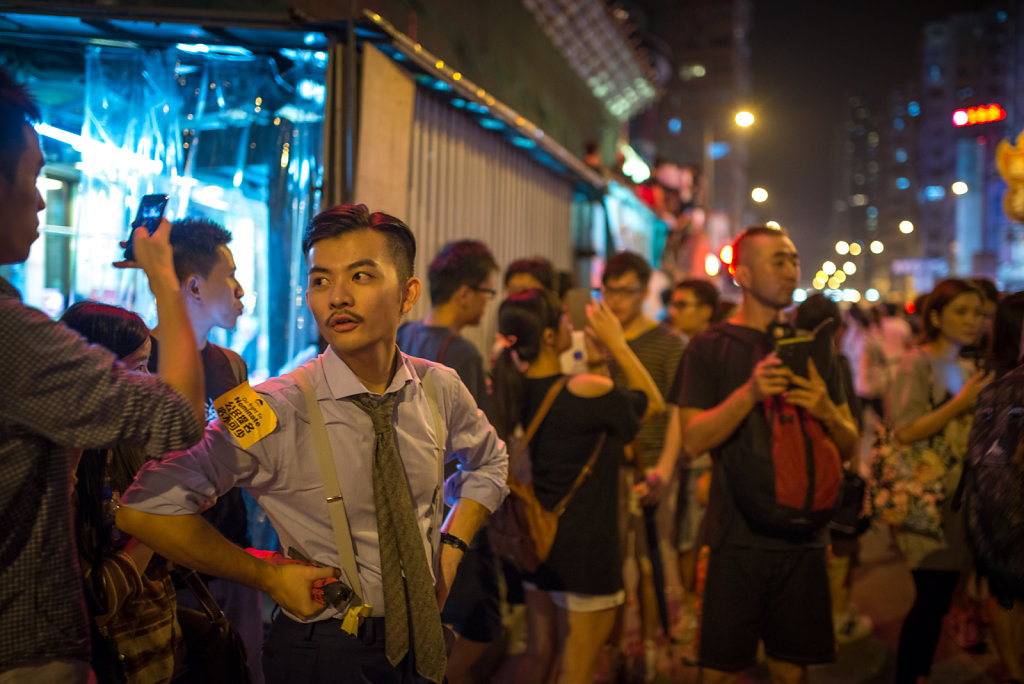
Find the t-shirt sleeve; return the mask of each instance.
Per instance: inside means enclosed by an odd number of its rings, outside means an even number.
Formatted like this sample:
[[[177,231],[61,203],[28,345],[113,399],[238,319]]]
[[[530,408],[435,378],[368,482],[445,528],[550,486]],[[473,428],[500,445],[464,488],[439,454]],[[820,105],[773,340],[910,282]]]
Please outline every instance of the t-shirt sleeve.
[[[931,411],[931,386],[929,360],[920,352],[911,352],[904,355],[896,372],[889,401],[889,423],[898,430]]]
[[[716,338],[709,336],[696,336],[686,347],[681,359],[676,383],[677,390],[674,396],[674,403],[681,408],[686,408],[705,410],[711,409],[719,403],[716,393],[714,343]]]

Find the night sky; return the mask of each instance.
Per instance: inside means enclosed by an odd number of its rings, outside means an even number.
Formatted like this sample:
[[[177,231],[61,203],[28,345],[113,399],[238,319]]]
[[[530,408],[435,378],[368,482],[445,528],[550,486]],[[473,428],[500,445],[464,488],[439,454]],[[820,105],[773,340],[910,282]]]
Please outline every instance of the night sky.
[[[812,240],[830,227],[839,174],[843,102],[847,95],[869,89],[880,92],[919,76],[921,27],[928,21],[944,18],[954,12],[1007,3],[1001,2],[950,0],[895,2],[888,0],[753,0],[754,14],[750,37],[753,97],[750,105],[759,118],[750,135],[750,185],[762,185],[771,193],[765,212],[788,228],[804,251],[815,252]]]

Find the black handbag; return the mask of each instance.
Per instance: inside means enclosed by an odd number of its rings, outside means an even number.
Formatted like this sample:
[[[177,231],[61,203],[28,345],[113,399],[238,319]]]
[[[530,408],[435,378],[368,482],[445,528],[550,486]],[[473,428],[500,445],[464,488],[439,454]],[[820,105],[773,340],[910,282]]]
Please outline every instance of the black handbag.
[[[234,684],[250,684],[252,680],[247,661],[247,651],[239,633],[226,617],[202,580],[194,570],[179,568],[178,573],[203,607],[203,612],[178,606],[178,618],[186,648],[186,672],[174,681],[181,684],[200,684],[212,682],[222,682]]]
[[[857,537],[864,533],[871,525],[871,517],[863,515],[864,499],[867,485],[864,479],[854,471],[846,470],[841,482],[840,501],[830,525],[830,530],[835,534],[851,537]]]

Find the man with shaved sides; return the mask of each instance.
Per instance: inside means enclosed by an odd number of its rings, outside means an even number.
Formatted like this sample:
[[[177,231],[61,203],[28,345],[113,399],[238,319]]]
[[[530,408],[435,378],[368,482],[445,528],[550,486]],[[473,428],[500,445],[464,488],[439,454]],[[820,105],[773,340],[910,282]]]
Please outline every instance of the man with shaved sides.
[[[752,458],[765,458],[756,445],[770,428],[765,418],[764,399],[778,395],[818,419],[844,459],[856,449],[857,434],[836,364],[818,370],[809,362],[803,376],[784,366],[773,352],[772,327],[781,321],[800,277],[799,256],[793,243],[784,231],[761,226],[749,227],[734,241],[734,278],[742,290],[742,303],[734,317],[692,337],[680,363],[679,393],[675,400],[683,445],[688,454],[712,453],[713,471],[702,542],[711,548],[703,599],[699,659],[705,683],[734,682],[740,672],[756,663],[759,640],[763,642],[773,682],[784,684],[806,682],[806,665],[835,660],[826,559],[828,528],[799,532],[780,532],[746,511],[752,509],[740,494],[762,484],[748,480]]]
[[[323,354],[294,372],[251,388],[245,384],[218,400],[217,415],[199,446],[149,465],[122,499],[117,524],[177,563],[265,590],[284,609],[275,619],[262,651],[266,681],[419,683],[443,680],[447,640],[439,618],[462,555],[485,517],[499,505],[506,493],[507,455],[504,446],[453,369],[402,354],[395,343],[399,322],[420,296],[421,283],[413,274],[416,242],[410,229],[397,218],[357,205],[340,205],[316,215],[302,240],[308,268],[307,304],[328,347]],[[221,537],[197,512],[233,486],[245,488],[264,509],[280,536],[283,550],[300,564],[266,554],[250,554]],[[352,605],[319,601],[322,579],[337,577],[359,597]],[[444,460],[459,459],[457,472],[444,480]],[[442,525],[443,501],[453,507]]]

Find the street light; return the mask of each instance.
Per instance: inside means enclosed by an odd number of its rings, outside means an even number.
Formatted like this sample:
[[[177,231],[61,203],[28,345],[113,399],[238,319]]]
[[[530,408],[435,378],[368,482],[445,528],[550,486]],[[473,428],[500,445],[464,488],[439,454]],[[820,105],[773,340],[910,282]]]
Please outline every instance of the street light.
[[[835,246],[835,250],[837,254],[842,255],[847,255],[850,251],[850,245],[845,241],[838,241]]]
[[[968,192],[969,189],[967,184],[962,181],[957,181],[952,184],[951,189],[954,194],[958,195],[962,195]]]
[[[862,251],[862,246],[859,242],[850,243],[849,250],[850,255],[855,256],[859,256]]]
[[[856,273],[856,265],[851,261],[846,261],[843,265],[842,270],[848,275],[852,275]]]
[[[742,128],[746,128],[752,125],[755,121],[754,115],[748,111],[740,111],[735,116],[735,123]]]
[[[904,234],[909,234],[913,232],[914,226],[912,222],[908,220],[904,220],[900,222],[899,227],[900,232]]]
[[[764,188],[760,187],[755,187],[751,192],[751,197],[753,201],[758,203],[762,203],[766,201],[768,197],[768,193]]]
[[[882,242],[875,240],[870,243],[869,248],[872,253],[877,254],[881,254],[884,250],[884,246]]]
[[[823,262],[822,269],[821,269],[826,275],[831,276],[836,272],[837,268],[835,264],[830,261]]]

